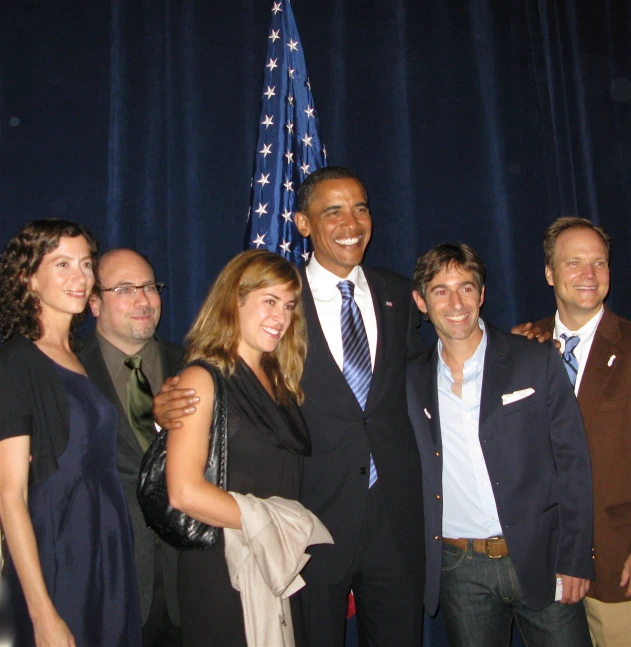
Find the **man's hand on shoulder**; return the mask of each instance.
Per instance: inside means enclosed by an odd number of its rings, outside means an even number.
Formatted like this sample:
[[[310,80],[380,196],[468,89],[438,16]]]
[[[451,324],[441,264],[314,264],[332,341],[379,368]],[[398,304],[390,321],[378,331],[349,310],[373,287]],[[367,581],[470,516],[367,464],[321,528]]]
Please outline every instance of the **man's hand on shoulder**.
[[[194,389],[177,389],[180,378],[177,376],[166,378],[159,391],[154,398],[153,405],[153,416],[156,423],[161,427],[168,430],[178,429],[182,426],[180,419],[195,412],[195,406],[200,400]]]
[[[561,574],[557,574],[557,578],[561,578],[562,582],[562,596],[559,602],[563,604],[573,604],[578,602],[583,599],[589,590],[590,586],[590,580],[566,575]]]
[[[627,597],[631,597],[631,553],[625,561],[622,571],[620,585],[622,587],[626,587],[625,594]]]
[[[511,334],[521,335],[526,337],[530,340],[536,340],[540,343],[543,343],[552,339],[551,333],[547,331],[544,332],[540,327],[531,322],[527,322],[514,326],[511,330]],[[552,340],[559,352],[561,347],[559,340]]]

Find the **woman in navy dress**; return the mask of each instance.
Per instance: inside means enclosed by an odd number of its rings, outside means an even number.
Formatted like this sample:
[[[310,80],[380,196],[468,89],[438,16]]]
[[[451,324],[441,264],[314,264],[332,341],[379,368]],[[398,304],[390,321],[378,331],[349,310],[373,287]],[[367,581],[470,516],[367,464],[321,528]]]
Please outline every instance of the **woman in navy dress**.
[[[0,515],[11,556],[7,576],[11,593],[17,647],[138,647],[141,643],[141,623],[135,574],[130,520],[116,466],[116,410],[89,379],[72,350],[72,335],[94,286],[95,239],[83,227],[67,221],[52,219],[32,222],[12,238],[0,259],[0,335],[4,341],[0,349]]]

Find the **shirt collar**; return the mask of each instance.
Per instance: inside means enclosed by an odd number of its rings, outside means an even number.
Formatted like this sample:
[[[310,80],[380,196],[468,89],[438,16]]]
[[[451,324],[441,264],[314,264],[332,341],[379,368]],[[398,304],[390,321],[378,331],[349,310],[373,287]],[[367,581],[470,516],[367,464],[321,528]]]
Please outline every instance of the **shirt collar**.
[[[595,315],[577,331],[572,331],[565,326],[560,319],[558,309],[555,315],[555,331],[557,339],[561,334],[565,334],[569,337],[570,336],[578,335],[581,340],[587,338],[594,333],[604,314],[604,306],[601,306],[599,312]]]
[[[355,266],[346,278],[342,279],[323,267],[317,260],[315,254],[313,254],[306,268],[307,277],[312,291],[321,291],[335,294],[332,289],[338,291],[337,286],[340,281],[345,280],[351,280],[361,291],[363,288],[363,276],[360,270],[360,266]]]
[[[97,341],[105,360],[108,365],[123,365],[125,360],[129,356],[114,345],[96,331]],[[149,359],[153,354],[157,346],[155,339],[151,337],[145,344],[137,354],[144,360]]]

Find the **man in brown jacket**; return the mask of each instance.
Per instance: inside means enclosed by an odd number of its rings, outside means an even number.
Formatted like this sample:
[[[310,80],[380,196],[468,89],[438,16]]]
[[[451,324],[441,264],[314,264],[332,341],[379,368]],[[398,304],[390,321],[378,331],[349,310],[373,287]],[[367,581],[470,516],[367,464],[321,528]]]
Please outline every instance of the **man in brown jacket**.
[[[557,314],[534,324],[560,341],[569,377],[574,385],[587,435],[592,461],[594,506],[594,540],[593,555],[596,576],[585,602],[593,643],[599,647],[631,646],[631,326],[631,322],[618,317],[603,303],[609,291],[609,258],[610,238],[602,229],[586,219],[565,217],[556,220],[547,230],[544,237],[545,273],[548,284],[554,288],[557,306]]]

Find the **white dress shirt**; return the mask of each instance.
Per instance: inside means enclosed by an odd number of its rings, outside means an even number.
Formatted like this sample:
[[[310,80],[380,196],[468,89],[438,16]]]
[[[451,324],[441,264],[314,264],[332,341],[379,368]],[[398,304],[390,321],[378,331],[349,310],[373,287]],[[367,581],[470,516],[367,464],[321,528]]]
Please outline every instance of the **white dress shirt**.
[[[560,338],[560,334],[566,334],[568,337],[576,335],[581,339],[573,351],[578,361],[578,371],[574,389],[577,396],[591,346],[593,342],[596,330],[604,314],[604,306],[601,306],[600,311],[582,327],[577,331],[571,331],[561,322],[558,310],[555,315],[554,339],[558,340],[561,344],[561,352],[565,351],[565,340]]]
[[[341,329],[341,319],[342,295],[337,285],[341,280],[350,280],[355,284],[354,297],[361,313],[369,344],[372,367],[373,371],[377,345],[377,324],[374,305],[369,287],[361,266],[354,267],[346,279],[342,279],[327,270],[318,262],[313,254],[306,270],[307,277],[314,301],[320,324],[332,355],[342,372],[343,369],[343,349]]]
[[[438,395],[443,455],[443,511],[442,534],[448,538],[484,538],[503,535],[490,479],[479,439],[479,418],[485,353],[487,345],[487,335],[483,321],[477,320],[483,333],[480,343],[473,356],[466,361],[463,370],[462,399],[452,392],[452,385],[454,380],[450,369],[442,358],[443,343],[438,340]]]

